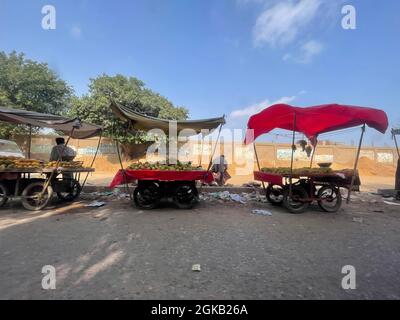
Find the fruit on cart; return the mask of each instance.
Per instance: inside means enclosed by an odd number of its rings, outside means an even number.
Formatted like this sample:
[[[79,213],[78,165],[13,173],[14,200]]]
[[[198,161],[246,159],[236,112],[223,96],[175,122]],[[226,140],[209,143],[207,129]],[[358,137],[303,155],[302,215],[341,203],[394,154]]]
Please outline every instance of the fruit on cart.
[[[38,168],[42,167],[42,161],[33,159],[26,159],[14,157],[0,157],[0,169],[10,169],[14,168],[19,169],[23,169]]]
[[[332,169],[330,168],[310,168],[307,167],[303,168],[294,168],[293,170],[293,174],[306,174],[304,175],[311,174],[325,174],[332,173]],[[290,167],[279,167],[277,168],[262,168],[261,171],[266,173],[281,174],[288,174],[292,173]]]
[[[133,170],[155,170],[174,171],[186,171],[197,170],[201,170],[201,167],[198,167],[192,166],[191,162],[186,162],[186,163],[178,161],[176,164],[165,164],[158,162],[153,163],[145,162],[137,162],[133,163],[128,166],[128,169]]]
[[[82,168],[83,166],[83,161],[60,161],[57,166],[57,161],[49,161],[51,162],[46,163],[45,167],[49,168],[58,167],[56,166],[63,168]]]

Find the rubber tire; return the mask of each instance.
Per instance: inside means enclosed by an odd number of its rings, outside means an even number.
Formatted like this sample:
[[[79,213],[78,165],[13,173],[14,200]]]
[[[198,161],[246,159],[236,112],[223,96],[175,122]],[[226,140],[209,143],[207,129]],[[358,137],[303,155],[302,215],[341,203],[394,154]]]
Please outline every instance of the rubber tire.
[[[73,179],[74,184],[77,185],[77,193],[70,193],[66,196],[64,196],[61,192],[57,192],[57,197],[62,201],[66,202],[70,202],[76,199],[80,194],[82,190],[80,183],[77,180]]]
[[[195,186],[186,184],[185,184],[178,186],[175,191],[173,198],[173,201],[176,207],[180,209],[189,209],[193,208],[193,206],[199,202],[198,192]],[[178,193],[181,188],[183,188],[184,187],[190,187],[190,190],[191,196],[188,200],[184,202],[179,199]]]
[[[144,205],[143,204],[140,199],[140,192],[144,192],[148,187],[155,186],[159,189],[159,185],[158,187],[155,183],[147,185],[141,186],[136,187],[133,193],[133,198],[135,206],[140,209],[148,210],[155,209],[159,205],[161,198],[160,190],[157,190],[158,193],[157,197],[154,197],[154,201],[152,203]]]
[[[323,211],[333,213],[337,212],[340,208],[342,203],[342,197],[339,188],[332,186],[322,186],[318,191],[317,196],[319,199],[322,195],[323,191],[327,190],[328,189],[333,190],[336,195],[337,201],[336,205],[332,208],[326,207],[324,207],[321,200],[318,200],[318,205]]]
[[[22,204],[26,210],[37,211],[42,209],[47,206],[47,204],[51,201],[53,194],[53,189],[50,184],[47,188],[47,192],[48,196],[45,202],[38,206],[34,206],[29,203],[25,197],[27,197],[30,190],[35,187],[44,185],[44,182],[35,182],[30,184],[26,187],[25,188],[22,193]]]
[[[269,185],[266,189],[266,197],[269,203],[275,206],[282,205],[283,201],[283,198],[284,190],[281,186],[277,185]],[[270,197],[273,192],[273,187],[279,187],[281,188],[281,192],[282,198],[281,200],[276,200]]]
[[[289,193],[289,189],[287,186],[284,191],[283,205],[289,212],[294,214],[298,214],[302,213],[309,207],[310,203],[309,201],[307,202],[302,203],[299,207],[294,207],[290,205]],[[293,184],[292,189],[292,198],[294,194],[295,195],[301,198],[309,198],[309,196],[307,192],[303,187],[299,186],[294,186]]]
[[[2,207],[7,203],[8,199],[8,190],[6,186],[4,184],[0,183],[0,195],[1,193],[0,200],[0,207]]]

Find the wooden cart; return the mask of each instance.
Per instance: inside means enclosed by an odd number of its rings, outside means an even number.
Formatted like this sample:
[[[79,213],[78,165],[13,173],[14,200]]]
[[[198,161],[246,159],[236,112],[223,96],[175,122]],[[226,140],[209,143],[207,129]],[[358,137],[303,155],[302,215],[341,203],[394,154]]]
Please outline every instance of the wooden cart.
[[[60,200],[67,202],[72,201],[78,197],[81,191],[82,187],[80,182],[81,174],[93,172],[94,168],[60,168],[9,168],[0,170],[0,207],[4,206],[9,199],[20,199],[24,207],[29,210],[40,210],[47,206],[55,193]]]
[[[342,199],[339,188],[345,185],[348,189],[347,204],[350,200],[352,191],[357,178],[357,170],[363,138],[367,125],[382,133],[386,132],[388,125],[388,119],[385,112],[378,109],[336,104],[329,104],[304,108],[291,106],[286,104],[275,104],[252,116],[248,120],[245,144],[254,143],[256,138],[275,129],[292,130],[292,140],[290,164],[290,174],[280,175],[262,172],[255,143],[253,144],[258,168],[258,172],[255,173],[255,179],[261,181],[266,192],[266,196],[271,203],[278,204],[283,203],[288,210],[293,213],[303,212],[315,199],[323,210],[331,212],[337,211],[341,207]],[[312,168],[319,135],[328,132],[355,127],[361,125],[361,133],[355,159],[354,167],[350,175],[341,177],[338,172],[330,174],[317,174],[307,173],[298,175],[294,171],[295,133],[300,133],[309,139],[314,148],[311,157],[309,168]],[[265,189],[265,182],[269,184]]]
[[[267,183],[266,190],[266,197],[269,202],[274,205],[282,205],[293,213],[300,213],[306,210],[309,205],[316,200],[321,209],[327,212],[336,212],[340,209],[342,202],[342,196],[339,188],[349,188],[351,184],[353,175],[352,171],[340,171],[329,173],[282,174],[256,171],[253,179]],[[290,188],[290,184],[292,196],[289,196]]]
[[[180,171],[164,170],[119,170],[111,183],[110,188],[114,188],[115,186],[137,181],[137,186],[133,193],[133,201],[138,208],[145,209],[154,209],[159,205],[162,199],[170,198],[179,209],[191,209],[199,200],[199,193],[196,185],[196,181],[202,181],[208,183],[213,182],[213,177],[211,172],[203,170]]]

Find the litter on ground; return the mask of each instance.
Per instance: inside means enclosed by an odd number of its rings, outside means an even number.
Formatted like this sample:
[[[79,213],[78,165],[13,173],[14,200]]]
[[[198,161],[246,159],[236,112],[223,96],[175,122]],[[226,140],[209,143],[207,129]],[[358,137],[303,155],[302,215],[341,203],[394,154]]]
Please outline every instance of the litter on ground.
[[[193,265],[192,266],[192,271],[199,272],[201,271],[201,265],[199,264],[195,264]]]
[[[100,207],[105,205],[106,203],[107,202],[99,201],[93,201],[90,203],[85,205],[85,207]]]
[[[400,206],[400,203],[397,203],[389,201],[383,201],[384,203],[389,205]]]
[[[272,213],[270,211],[266,210],[259,209],[256,209],[252,210],[252,213],[257,215],[266,216],[272,216]]]

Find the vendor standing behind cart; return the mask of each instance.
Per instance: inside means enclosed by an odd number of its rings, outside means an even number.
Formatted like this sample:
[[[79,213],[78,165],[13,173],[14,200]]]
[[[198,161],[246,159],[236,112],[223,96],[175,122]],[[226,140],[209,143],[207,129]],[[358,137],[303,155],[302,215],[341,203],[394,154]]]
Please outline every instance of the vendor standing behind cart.
[[[61,137],[59,137],[55,140],[57,145],[53,147],[51,152],[49,161],[56,161],[60,159],[60,161],[71,161],[76,157],[76,153],[71,147],[65,146],[65,139]]]
[[[50,156],[50,161],[66,161],[68,162],[73,160],[76,156],[76,152],[70,147],[65,145],[65,139],[61,137],[55,138],[56,144],[57,145],[53,147]],[[64,172],[63,174],[62,172],[63,179],[68,185],[70,187],[72,186],[73,174],[69,172]]]

